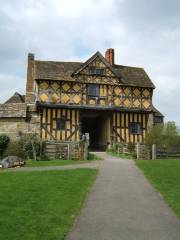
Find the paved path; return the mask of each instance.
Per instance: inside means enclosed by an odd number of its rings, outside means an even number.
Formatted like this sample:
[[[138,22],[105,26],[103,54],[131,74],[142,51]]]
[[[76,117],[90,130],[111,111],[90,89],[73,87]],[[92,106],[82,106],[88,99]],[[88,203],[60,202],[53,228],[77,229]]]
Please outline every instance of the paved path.
[[[1,172],[5,172],[22,171],[41,171],[58,170],[72,169],[81,168],[99,168],[102,163],[102,161],[98,160],[99,161],[95,161],[88,163],[84,163],[68,165],[58,166],[47,166],[31,167],[22,167],[12,168],[4,169],[0,169],[0,174]]]
[[[110,157],[105,154],[101,153],[104,156],[105,160],[100,168],[100,172],[89,196],[79,217],[66,238],[66,240],[180,240],[180,222],[173,212],[164,201],[159,193],[155,191],[138,168],[135,165],[133,161],[129,160],[118,159],[114,157]]]

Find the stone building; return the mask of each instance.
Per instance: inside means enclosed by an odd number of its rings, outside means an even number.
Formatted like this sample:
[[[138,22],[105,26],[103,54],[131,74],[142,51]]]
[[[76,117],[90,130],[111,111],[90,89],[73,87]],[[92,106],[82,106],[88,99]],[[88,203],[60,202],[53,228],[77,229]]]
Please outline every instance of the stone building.
[[[20,132],[24,132],[28,133],[35,132],[44,140],[51,143],[58,142],[79,142],[85,132],[90,134],[90,148],[106,149],[111,144],[117,142],[130,142],[135,143],[144,141],[149,126],[163,122],[163,115],[153,106],[152,102],[153,92],[155,87],[153,83],[146,73],[143,68],[125,66],[116,64],[114,60],[114,49],[108,49],[105,54],[105,58],[100,52],[96,53],[85,62],[66,62],[44,61],[36,60],[33,54],[28,54],[28,62],[26,91],[25,96],[16,93],[8,100],[3,104],[0,105],[0,133],[7,133],[13,138],[17,138]]]

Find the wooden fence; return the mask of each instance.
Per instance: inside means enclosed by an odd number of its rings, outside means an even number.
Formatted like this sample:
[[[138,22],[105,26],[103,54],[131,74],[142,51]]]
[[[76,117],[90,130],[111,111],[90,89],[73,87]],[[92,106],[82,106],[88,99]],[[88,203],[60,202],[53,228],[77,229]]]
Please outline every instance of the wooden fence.
[[[78,142],[58,142],[60,143],[54,142],[46,142],[46,150],[45,152],[48,157],[52,159],[63,159],[70,160],[68,159],[75,160],[86,160],[88,157],[89,135],[84,135],[82,138],[82,140]]]
[[[180,157],[180,148],[164,148],[160,147],[162,148],[157,147],[156,152],[156,158],[160,159],[161,158],[176,158]]]

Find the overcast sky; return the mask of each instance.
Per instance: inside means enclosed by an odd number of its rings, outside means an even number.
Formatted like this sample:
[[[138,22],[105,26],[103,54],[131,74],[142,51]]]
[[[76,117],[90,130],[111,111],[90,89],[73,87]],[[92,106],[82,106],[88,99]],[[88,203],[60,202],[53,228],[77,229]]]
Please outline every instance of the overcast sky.
[[[34,53],[36,59],[47,60],[62,60],[66,61],[85,60],[98,50],[103,54],[107,48],[111,47],[115,49],[115,60],[117,64],[137,66],[144,67],[150,77],[156,86],[153,99],[154,104],[165,116],[165,121],[174,120],[180,126],[180,0],[102,0],[12,0],[1,0],[0,11],[0,82],[1,90],[0,101],[2,102],[12,95],[16,91],[24,94],[27,69],[27,56],[28,52]]]

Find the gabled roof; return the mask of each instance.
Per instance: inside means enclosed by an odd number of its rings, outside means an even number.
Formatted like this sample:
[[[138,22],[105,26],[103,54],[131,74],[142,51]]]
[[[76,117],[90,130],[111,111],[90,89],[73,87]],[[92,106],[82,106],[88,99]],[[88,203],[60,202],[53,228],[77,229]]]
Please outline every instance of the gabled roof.
[[[4,104],[15,103],[24,103],[25,101],[25,95],[22,95],[17,92],[15,92],[14,95],[9,98]]]
[[[111,65],[110,65],[100,52],[96,52],[94,55],[85,62],[61,62],[47,61],[43,61],[35,60],[35,79],[60,80],[65,80],[69,81],[73,80],[73,75],[77,74],[91,62],[98,56],[104,63],[115,75],[120,80],[122,84],[130,86],[145,87],[151,88],[155,88],[155,87],[151,80],[143,68],[134,67],[118,65],[117,64]]]
[[[115,70],[114,72],[114,68],[109,63],[98,50],[96,53],[85,62],[77,69],[74,71],[73,75],[75,75],[79,73],[87,66],[98,57],[99,57],[102,62],[113,72],[115,76],[117,76]]]
[[[158,110],[156,110],[158,109],[153,106],[152,107],[152,110],[154,114],[154,116],[159,117],[164,117],[164,115]]]

